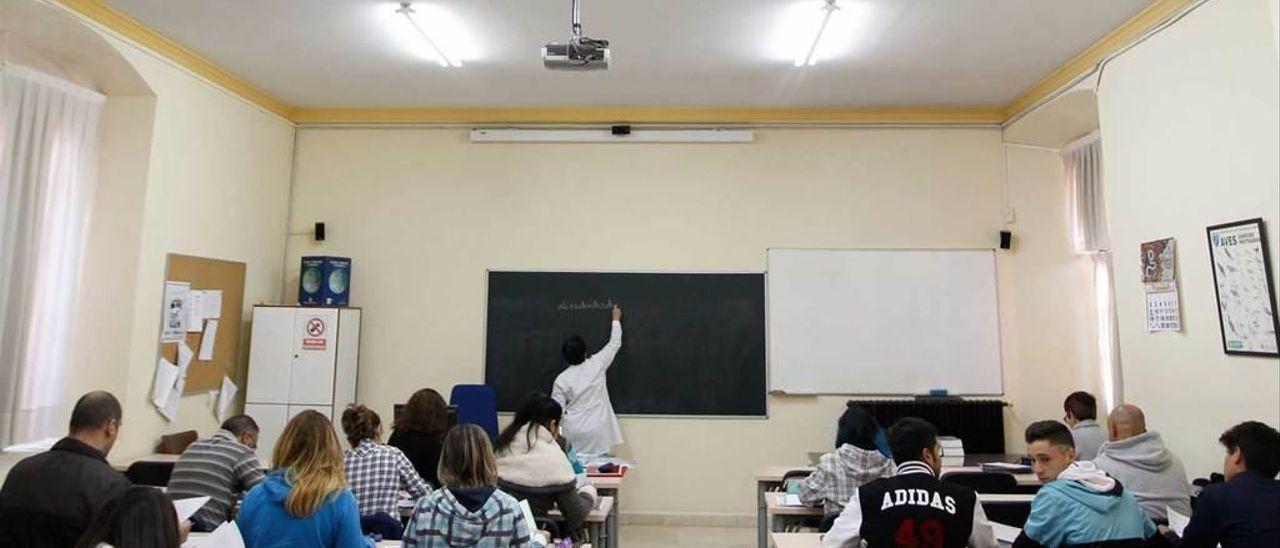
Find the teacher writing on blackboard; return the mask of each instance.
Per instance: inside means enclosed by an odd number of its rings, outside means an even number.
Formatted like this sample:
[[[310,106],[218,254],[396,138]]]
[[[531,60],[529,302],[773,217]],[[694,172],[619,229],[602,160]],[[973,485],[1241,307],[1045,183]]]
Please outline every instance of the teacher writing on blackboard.
[[[586,341],[578,335],[570,336],[562,345],[562,354],[569,367],[556,378],[552,392],[552,397],[565,408],[560,431],[579,453],[599,455],[606,453],[623,441],[618,421],[612,407],[606,383],[606,373],[622,345],[621,308],[615,305],[612,310],[611,336],[609,341],[597,354],[586,357]]]

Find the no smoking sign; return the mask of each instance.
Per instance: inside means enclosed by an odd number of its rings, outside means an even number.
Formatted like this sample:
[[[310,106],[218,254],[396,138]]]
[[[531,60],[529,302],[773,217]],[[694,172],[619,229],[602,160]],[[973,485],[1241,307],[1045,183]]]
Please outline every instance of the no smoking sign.
[[[308,320],[305,327],[306,333],[302,340],[302,350],[309,350],[322,351],[326,349],[326,340],[323,336],[326,329],[325,323],[322,318],[314,317]]]

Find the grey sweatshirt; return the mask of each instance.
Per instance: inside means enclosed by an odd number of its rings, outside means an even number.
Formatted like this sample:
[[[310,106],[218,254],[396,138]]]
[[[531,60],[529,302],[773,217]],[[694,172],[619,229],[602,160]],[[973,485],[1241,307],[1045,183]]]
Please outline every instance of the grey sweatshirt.
[[[1093,419],[1086,419],[1078,422],[1072,431],[1077,454],[1077,460],[1093,460],[1096,456],[1100,447],[1107,440],[1107,435],[1104,429]]]
[[[1146,514],[1154,520],[1167,520],[1166,505],[1187,516],[1191,515],[1189,485],[1182,462],[1168,450],[1158,432],[1150,431],[1127,439],[1103,444],[1093,462],[1096,466],[1121,482],[1123,486],[1133,494]]]

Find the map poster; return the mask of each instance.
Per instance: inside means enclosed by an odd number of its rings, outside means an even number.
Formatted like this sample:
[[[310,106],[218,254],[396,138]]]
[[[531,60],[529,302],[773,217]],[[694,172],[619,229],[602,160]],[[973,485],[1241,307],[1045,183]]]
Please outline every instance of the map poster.
[[[1177,285],[1175,260],[1176,246],[1173,237],[1140,244],[1142,276],[1146,298],[1146,323],[1148,332],[1175,332],[1181,330],[1181,317]]]
[[[1277,322],[1276,301],[1264,228],[1261,218],[1207,227],[1207,233],[1218,304],[1223,345],[1225,353],[1261,356],[1280,356],[1280,342],[1277,337],[1280,326]]]

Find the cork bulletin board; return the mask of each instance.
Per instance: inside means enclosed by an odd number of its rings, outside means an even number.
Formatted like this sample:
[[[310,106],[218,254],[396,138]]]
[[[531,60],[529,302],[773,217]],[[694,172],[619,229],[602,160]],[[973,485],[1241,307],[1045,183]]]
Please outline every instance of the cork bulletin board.
[[[192,290],[222,290],[222,295],[218,326],[211,360],[205,361],[194,359],[191,363],[186,380],[184,394],[188,394],[219,389],[224,375],[239,383],[237,378],[243,311],[244,286],[246,267],[245,263],[169,253],[166,266],[166,281],[189,283]],[[159,356],[177,364],[179,342],[159,342]],[[202,342],[203,331],[196,331],[185,334],[185,342],[194,351],[198,352]]]

